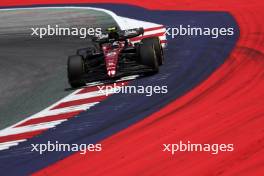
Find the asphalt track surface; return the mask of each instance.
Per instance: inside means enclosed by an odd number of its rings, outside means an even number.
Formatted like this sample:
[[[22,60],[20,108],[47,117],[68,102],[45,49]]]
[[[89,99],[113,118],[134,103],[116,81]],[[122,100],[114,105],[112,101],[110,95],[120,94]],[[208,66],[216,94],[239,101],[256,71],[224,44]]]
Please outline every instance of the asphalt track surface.
[[[79,155],[70,153],[46,153],[40,156],[39,153],[29,152],[30,143],[45,143],[49,140],[54,141],[58,140],[62,143],[96,143],[126,128],[163,108],[164,106],[188,92],[208,77],[214,71],[223,64],[233,48],[238,36],[238,29],[234,20],[228,13],[220,12],[197,12],[175,11],[148,11],[137,7],[104,5],[95,5],[112,10],[120,15],[163,24],[169,26],[192,23],[204,27],[234,27],[236,35],[231,37],[221,37],[217,39],[213,39],[209,37],[189,37],[191,38],[180,37],[176,40],[169,40],[166,63],[161,69],[160,73],[154,76],[130,82],[131,85],[168,85],[169,94],[163,95],[154,95],[150,97],[139,95],[114,95],[98,105],[94,107],[92,111],[83,112],[79,117],[68,121],[60,125],[54,130],[49,130],[39,136],[10,149],[9,151],[0,151],[0,162],[6,164],[0,166],[1,173],[12,175],[26,175],[35,172],[56,162],[59,162],[53,167],[48,168],[38,174],[59,175],[70,175],[74,174],[78,175],[83,174],[100,175],[111,172],[112,175],[136,175],[143,172],[151,176],[155,172],[163,170],[165,172],[167,168],[171,168],[170,162],[165,162],[165,166],[158,164],[160,167],[151,165],[151,161],[160,162],[166,161],[166,159],[156,158],[156,156],[160,157],[161,152],[158,150],[161,141],[154,139],[162,139],[164,134],[159,130],[155,131],[156,136],[145,138],[149,131],[145,133],[144,129],[160,127],[162,131],[166,132],[166,126],[161,127],[157,124],[162,124],[169,115],[161,116],[143,127],[120,139],[118,147],[114,144],[118,141],[117,136],[112,136],[112,142],[105,140],[105,151],[100,154],[90,154],[90,157],[84,156],[85,158]],[[135,168],[122,162],[123,159],[130,162],[137,158],[141,158],[139,164],[134,164]],[[182,118],[179,116],[174,116],[173,118],[169,118],[167,123],[173,126],[180,125],[170,121]],[[145,150],[144,145],[150,145],[156,149],[151,150]],[[143,163],[147,163],[146,167],[156,167],[152,170],[145,169]],[[171,131],[177,131],[178,129],[169,126]],[[150,141],[155,141],[156,146],[152,146]],[[72,155],[61,162],[58,161],[70,155]],[[180,110],[189,104],[185,105],[179,106]],[[139,123],[143,123],[151,118],[147,118]],[[140,135],[132,139],[134,133]],[[137,157],[133,156],[134,147]],[[194,117],[187,121],[194,121]],[[104,163],[107,167],[101,168]],[[112,170],[117,167],[121,170]],[[143,143],[148,140],[148,144]],[[126,155],[131,157],[126,159]],[[152,151],[157,154],[149,153]],[[15,166],[16,170],[12,170]]]
[[[90,43],[90,39],[81,39],[78,37],[46,37],[40,40],[36,35],[31,36],[32,31],[31,28],[43,27],[59,25],[61,27],[75,27],[82,28],[112,26],[116,24],[108,14],[92,10],[68,9],[66,14],[64,9],[39,9],[37,10],[0,11],[1,26],[0,29],[0,81],[0,129],[13,124],[43,109],[69,94],[72,91],[66,91],[69,86],[67,82],[66,64],[68,56],[74,54],[78,48],[87,47]]]

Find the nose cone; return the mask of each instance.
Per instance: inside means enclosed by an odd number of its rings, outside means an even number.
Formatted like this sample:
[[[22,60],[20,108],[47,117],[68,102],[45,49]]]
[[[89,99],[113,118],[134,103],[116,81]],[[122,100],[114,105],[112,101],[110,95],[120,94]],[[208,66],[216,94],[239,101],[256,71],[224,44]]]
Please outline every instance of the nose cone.
[[[107,72],[109,77],[115,77],[116,73],[116,71],[114,70],[108,70],[108,72]]]

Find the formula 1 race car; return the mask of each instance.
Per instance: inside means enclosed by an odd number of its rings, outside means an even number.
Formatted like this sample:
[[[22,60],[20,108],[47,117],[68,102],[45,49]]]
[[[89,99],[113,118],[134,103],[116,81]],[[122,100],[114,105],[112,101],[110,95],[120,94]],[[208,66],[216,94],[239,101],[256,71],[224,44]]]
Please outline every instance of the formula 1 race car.
[[[135,74],[153,73],[157,73],[159,70],[159,66],[163,64],[164,60],[163,49],[161,45],[160,41],[158,37],[154,37],[144,38],[139,42],[135,43],[130,42],[129,38],[130,39],[144,34],[144,28],[136,28],[128,30],[119,30],[115,27],[107,28],[107,33],[103,34],[93,37],[92,42],[93,47],[78,49],[76,55],[69,56],[68,61],[68,79],[70,84],[72,88],[75,88],[83,86],[88,82],[109,79],[114,79]]]

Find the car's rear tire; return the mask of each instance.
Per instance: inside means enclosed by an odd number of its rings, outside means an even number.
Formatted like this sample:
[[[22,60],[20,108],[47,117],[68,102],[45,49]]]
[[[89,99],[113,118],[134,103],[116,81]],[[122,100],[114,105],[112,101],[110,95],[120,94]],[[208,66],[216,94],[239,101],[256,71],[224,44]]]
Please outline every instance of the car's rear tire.
[[[154,47],[154,44],[152,44],[148,42],[146,43],[142,43],[139,47],[139,52],[140,60],[141,64],[145,65],[151,68],[154,73],[159,71],[159,67],[157,58]]]
[[[161,45],[160,41],[158,37],[152,37],[148,38],[145,38],[140,41],[143,43],[153,44],[154,46],[155,52],[157,57],[158,63],[159,65],[163,65],[164,63],[164,58],[163,49]]]
[[[85,86],[85,81],[83,79],[83,75],[85,71],[84,66],[84,62],[82,57],[78,55],[72,55],[74,56],[69,56],[68,61],[68,78],[69,84],[70,84],[72,88],[76,88],[80,87]]]

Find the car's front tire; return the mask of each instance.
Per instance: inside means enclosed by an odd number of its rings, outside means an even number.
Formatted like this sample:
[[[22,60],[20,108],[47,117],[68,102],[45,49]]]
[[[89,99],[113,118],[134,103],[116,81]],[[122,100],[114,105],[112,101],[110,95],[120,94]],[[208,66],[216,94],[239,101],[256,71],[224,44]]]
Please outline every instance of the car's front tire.
[[[78,55],[72,55],[74,56],[69,56],[68,61],[68,65],[67,63],[68,69],[68,78],[69,84],[70,84],[72,88],[76,88],[80,87],[85,86],[85,81],[83,79],[83,75],[85,71],[84,66],[84,62],[82,57]]]

